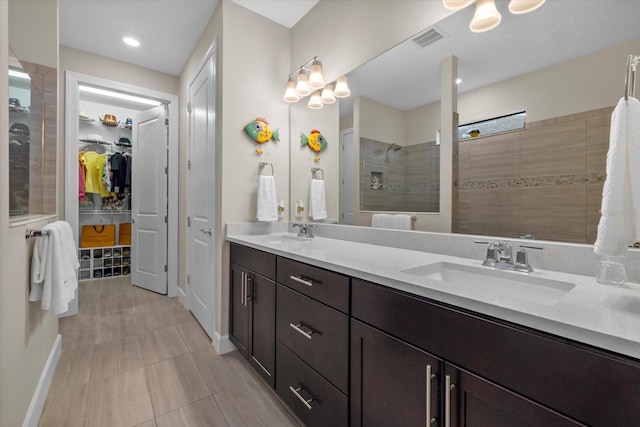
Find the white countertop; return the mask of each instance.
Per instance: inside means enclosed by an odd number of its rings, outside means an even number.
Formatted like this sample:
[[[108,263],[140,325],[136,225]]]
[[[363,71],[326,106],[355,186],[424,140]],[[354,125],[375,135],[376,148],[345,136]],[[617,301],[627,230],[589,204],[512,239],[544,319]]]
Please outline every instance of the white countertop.
[[[476,292],[468,286],[460,287],[422,276],[404,273],[404,270],[440,262],[489,269],[481,266],[481,261],[433,253],[320,237],[303,240],[290,233],[274,233],[259,235],[230,234],[226,240],[386,286],[535,329],[635,358],[640,360],[640,287],[622,288],[599,285],[593,277],[538,269],[526,275],[534,280],[543,279],[563,282],[574,285],[570,291],[553,301],[539,301],[529,292],[520,295],[516,292],[506,297],[494,292]],[[499,271],[505,277],[522,277],[523,273]]]

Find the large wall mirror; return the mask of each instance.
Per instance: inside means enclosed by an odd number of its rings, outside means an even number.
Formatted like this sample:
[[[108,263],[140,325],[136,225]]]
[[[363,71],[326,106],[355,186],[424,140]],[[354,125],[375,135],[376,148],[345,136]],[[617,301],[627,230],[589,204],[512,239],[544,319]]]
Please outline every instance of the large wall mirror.
[[[350,73],[351,98],[340,101],[340,129],[357,128],[350,169],[358,171],[349,199],[354,201],[355,225],[368,226],[373,212],[405,212],[416,216],[415,230],[431,231],[425,218],[438,213],[438,192],[452,190],[438,188],[441,66],[446,57],[458,57],[458,121],[461,125],[521,112],[526,112],[524,129],[489,136],[482,134],[460,139],[454,162],[454,198],[451,231],[513,238],[528,235],[544,240],[590,243],[595,241],[608,144],[610,115],[616,102],[623,95],[626,55],[640,52],[640,2],[603,0],[583,1],[548,1],[537,11],[524,15],[514,15],[508,12],[508,0],[497,0],[496,4],[502,15],[502,23],[493,30],[478,35],[467,28],[474,12],[473,6],[453,14],[419,35],[427,40],[409,40]]]

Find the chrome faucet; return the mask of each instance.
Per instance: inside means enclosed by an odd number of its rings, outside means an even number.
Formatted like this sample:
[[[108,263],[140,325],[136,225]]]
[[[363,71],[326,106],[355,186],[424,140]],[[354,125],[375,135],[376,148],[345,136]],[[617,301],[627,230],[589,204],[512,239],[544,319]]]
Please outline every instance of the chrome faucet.
[[[312,230],[314,226],[310,224],[304,224],[296,223],[292,226],[299,228],[298,232],[297,237],[309,238],[313,238],[314,237],[313,232]]]
[[[488,244],[487,253],[482,265],[491,267],[528,273],[533,271],[533,269],[529,263],[526,249],[535,249],[540,250],[544,249],[543,247],[528,245],[519,245],[519,249],[514,260],[512,247],[510,246],[508,241],[500,242],[476,241],[476,243],[483,244]]]

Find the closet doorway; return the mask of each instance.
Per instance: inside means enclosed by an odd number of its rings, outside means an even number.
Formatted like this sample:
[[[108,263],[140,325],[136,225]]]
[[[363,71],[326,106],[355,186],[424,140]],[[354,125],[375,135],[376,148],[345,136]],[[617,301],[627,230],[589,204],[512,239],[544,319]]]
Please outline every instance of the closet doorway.
[[[103,247],[94,245],[79,248],[81,266],[78,278],[82,280],[118,276],[129,277],[132,284],[169,296],[177,296],[177,278],[178,256],[177,252],[178,126],[178,96],[73,72],[66,71],[65,139],[66,143],[65,201],[66,219],[71,225],[79,246],[87,245],[82,226],[94,226],[99,233],[106,227],[115,236]],[[129,182],[119,181],[115,178],[117,171],[104,172],[103,178],[111,176],[113,181],[107,195],[104,188],[92,189],[82,197],[82,164],[80,151],[86,151],[90,158],[96,156],[92,152],[108,157],[114,155],[131,156],[131,161],[127,166],[131,174]],[[109,162],[117,168],[119,162]],[[78,307],[75,299],[75,313]]]

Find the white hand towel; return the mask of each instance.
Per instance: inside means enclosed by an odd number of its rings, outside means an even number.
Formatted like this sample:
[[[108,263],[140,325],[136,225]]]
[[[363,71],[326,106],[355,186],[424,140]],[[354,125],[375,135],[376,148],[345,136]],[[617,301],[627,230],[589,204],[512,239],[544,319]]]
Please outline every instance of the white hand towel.
[[[317,220],[326,219],[327,215],[325,195],[324,180],[312,179],[311,182],[310,193],[309,208],[309,212],[312,219]]]
[[[412,230],[412,223],[411,216],[404,214],[397,214],[392,216],[392,226],[391,228],[399,230]]]
[[[68,303],[75,298],[75,290],[77,286],[77,280],[76,271],[79,266],[75,242],[69,224],[61,220],[43,227],[48,233],[47,239],[42,239],[42,245],[46,244],[46,257],[39,256],[40,260],[32,261],[32,265],[40,263],[36,276],[32,270],[32,287],[30,295],[30,301],[41,301],[42,310],[50,310],[55,316],[68,311]],[[39,254],[43,253],[44,249],[39,247]],[[45,263],[43,273],[41,262]]]
[[[373,214],[372,217],[372,223],[371,227],[374,228],[384,228],[388,229],[392,228],[392,216],[388,214]]]
[[[50,245],[51,243],[49,234],[52,228],[51,225],[47,225],[42,228],[43,232],[48,233],[36,238],[34,249],[32,256],[31,275],[31,286],[29,298],[29,301],[33,302],[42,300],[43,288],[46,280],[51,281],[51,266],[52,266],[50,258],[51,254]]]
[[[259,187],[257,197],[257,220],[266,222],[278,220],[278,204],[276,194],[276,188],[274,176],[268,176],[260,175]]]
[[[607,176],[603,189],[601,216],[598,228],[597,240],[594,245],[594,253],[605,256],[621,256],[625,254],[628,246],[640,239],[640,102],[634,98],[630,98],[626,101],[622,97],[613,112],[611,121],[610,142],[606,167]]]

